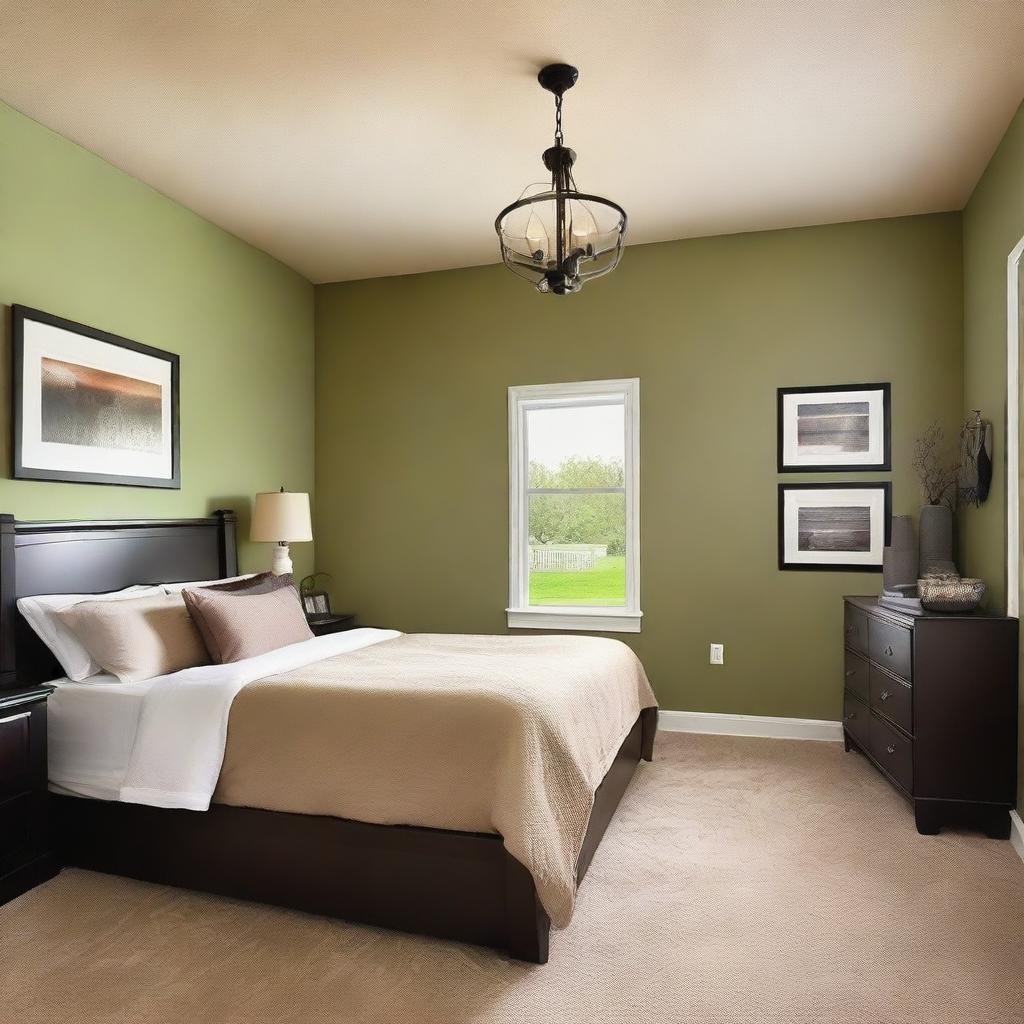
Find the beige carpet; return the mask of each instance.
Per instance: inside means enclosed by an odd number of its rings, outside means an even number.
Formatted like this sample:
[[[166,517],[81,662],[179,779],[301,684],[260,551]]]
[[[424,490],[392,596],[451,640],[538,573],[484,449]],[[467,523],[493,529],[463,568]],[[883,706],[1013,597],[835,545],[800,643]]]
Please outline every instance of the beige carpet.
[[[1024,866],[1009,844],[966,834],[918,837],[908,808],[862,759],[833,744],[668,735],[660,736],[655,764],[641,766],[582,888],[573,924],[552,938],[550,963],[543,967],[521,965],[491,952],[79,871],[69,872],[0,909],[0,1020],[14,1022],[253,1022],[377,1021],[410,1024],[473,1022],[672,1024],[805,1022],[1009,1024],[1024,1020]]]

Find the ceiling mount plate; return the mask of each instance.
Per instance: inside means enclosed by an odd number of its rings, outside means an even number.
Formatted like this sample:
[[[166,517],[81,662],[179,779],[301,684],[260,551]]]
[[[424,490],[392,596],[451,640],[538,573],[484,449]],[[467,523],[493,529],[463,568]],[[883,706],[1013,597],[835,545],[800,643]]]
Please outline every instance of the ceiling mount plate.
[[[579,73],[576,67],[566,64],[550,64],[541,69],[537,76],[540,84],[543,88],[559,96],[575,85]]]

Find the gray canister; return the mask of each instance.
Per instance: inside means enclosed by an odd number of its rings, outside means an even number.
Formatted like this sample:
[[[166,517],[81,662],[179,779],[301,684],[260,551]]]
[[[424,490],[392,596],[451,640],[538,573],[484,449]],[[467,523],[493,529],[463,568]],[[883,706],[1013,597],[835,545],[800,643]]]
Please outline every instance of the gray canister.
[[[915,540],[913,522],[909,515],[892,516],[891,525],[891,543],[883,549],[883,587],[887,592],[900,592],[905,588],[916,588],[918,576],[918,548]]]
[[[922,506],[920,513],[920,567],[921,575],[957,573],[953,558],[953,512],[947,504]]]

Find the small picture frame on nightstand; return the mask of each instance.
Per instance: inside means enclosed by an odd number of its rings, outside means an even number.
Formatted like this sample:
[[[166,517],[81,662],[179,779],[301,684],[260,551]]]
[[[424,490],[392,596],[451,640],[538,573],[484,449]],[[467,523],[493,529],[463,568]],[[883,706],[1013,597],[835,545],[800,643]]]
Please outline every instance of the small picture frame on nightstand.
[[[331,618],[330,596],[326,591],[310,591],[302,594],[301,598],[304,612],[307,618],[313,620]]]

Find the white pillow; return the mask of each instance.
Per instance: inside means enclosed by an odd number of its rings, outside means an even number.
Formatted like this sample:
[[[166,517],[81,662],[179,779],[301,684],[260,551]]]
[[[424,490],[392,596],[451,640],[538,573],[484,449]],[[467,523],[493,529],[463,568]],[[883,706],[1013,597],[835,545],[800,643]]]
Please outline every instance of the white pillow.
[[[202,581],[196,581],[176,583],[164,583],[160,585],[167,594],[177,594],[186,588],[195,588],[212,586],[225,583],[238,581],[252,578],[255,574],[248,574],[226,578]]]
[[[18,599],[17,604],[18,609],[34,631],[52,652],[70,680],[82,681],[103,671],[72,631],[60,620],[58,613],[84,601],[115,601],[163,594],[161,588],[154,586],[133,586],[120,591],[103,594],[82,594],[40,595]]]

